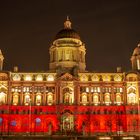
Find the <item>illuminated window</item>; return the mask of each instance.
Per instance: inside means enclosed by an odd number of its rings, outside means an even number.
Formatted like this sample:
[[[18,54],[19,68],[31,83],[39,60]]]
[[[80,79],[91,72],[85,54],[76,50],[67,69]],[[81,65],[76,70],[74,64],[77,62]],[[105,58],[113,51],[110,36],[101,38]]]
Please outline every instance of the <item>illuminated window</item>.
[[[86,92],[89,92],[89,88],[87,86],[86,88]]]
[[[53,94],[52,93],[48,93],[47,98],[47,103],[48,105],[52,105],[53,103]]]
[[[30,103],[30,96],[27,92],[24,97],[24,103],[25,105],[29,105]]]
[[[65,60],[68,60],[66,61],[70,60],[70,50],[66,50],[65,56]]]
[[[120,105],[122,101],[121,100],[121,95],[122,94],[118,93],[116,95],[116,102],[119,106]]]
[[[111,103],[110,98],[110,94],[109,93],[105,93],[104,97],[104,101],[106,105],[109,105]]]
[[[83,93],[82,96],[82,104],[85,105],[87,104],[87,93]]]
[[[54,76],[52,75],[48,75],[47,80],[48,81],[54,81]]]
[[[127,94],[128,105],[129,104],[135,104],[136,102],[136,94],[134,93],[131,93]]]
[[[36,105],[40,105],[41,103],[41,94],[37,94],[36,97]]]
[[[93,95],[93,102],[96,106],[99,102],[99,97],[95,92]]]
[[[32,92],[32,87],[23,87],[23,92],[26,93]]]
[[[91,87],[91,92],[96,92],[94,93],[100,92],[100,87]]]
[[[25,75],[24,80],[27,81],[31,81],[32,80],[32,76],[30,75]]]
[[[36,77],[36,81],[43,81],[43,76],[41,75],[37,75]]]
[[[19,99],[18,93],[14,93],[13,96],[13,105],[17,105],[18,103],[18,97]]]
[[[7,103],[6,102],[6,94],[4,92],[0,92],[0,105],[3,104]]]
[[[102,90],[104,93],[107,93],[111,92],[111,87],[103,87]]]
[[[69,94],[68,92],[64,94],[64,103],[70,103],[70,92]]]
[[[70,104],[74,102],[74,94],[72,89],[68,88],[64,88],[63,91],[63,103],[69,104],[68,103]]]

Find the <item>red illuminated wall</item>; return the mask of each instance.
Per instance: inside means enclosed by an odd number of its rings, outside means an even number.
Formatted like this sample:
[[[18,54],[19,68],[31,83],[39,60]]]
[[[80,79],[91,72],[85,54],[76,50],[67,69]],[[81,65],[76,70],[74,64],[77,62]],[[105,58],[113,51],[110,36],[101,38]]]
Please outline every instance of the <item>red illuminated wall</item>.
[[[140,124],[138,116],[138,113],[130,113],[132,109],[133,110],[137,111],[137,108],[135,107],[113,106],[97,106],[99,107],[93,106],[69,106],[60,105],[56,106],[32,106],[30,111],[30,106],[1,106],[0,108],[1,110],[5,110],[4,113],[0,113],[0,133],[22,132],[29,132],[33,133],[38,132],[47,133],[48,131],[49,124],[51,124],[53,133],[58,132],[60,132],[61,115],[65,113],[65,112],[69,112],[74,115],[75,131],[79,132],[80,133],[82,132],[84,127],[85,132],[95,133],[100,132],[114,132],[121,131],[125,132],[136,131],[140,131]],[[38,122],[35,121],[38,120]]]

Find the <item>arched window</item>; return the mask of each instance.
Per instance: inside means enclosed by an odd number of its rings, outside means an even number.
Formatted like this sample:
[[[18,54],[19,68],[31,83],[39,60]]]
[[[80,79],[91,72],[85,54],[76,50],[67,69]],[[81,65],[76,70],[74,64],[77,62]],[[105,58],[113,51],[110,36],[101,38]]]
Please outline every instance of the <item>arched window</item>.
[[[122,101],[121,100],[121,94],[120,93],[116,93],[116,104],[120,105]]]
[[[18,93],[13,93],[13,105],[17,105],[19,101],[19,98]]]
[[[85,105],[86,105],[88,101],[87,100],[87,93],[82,93],[82,104]]]
[[[96,106],[99,102],[99,98],[98,94],[94,93],[93,96],[93,102]]]
[[[36,96],[36,105],[40,105],[42,100],[41,95],[41,93],[38,93]]]
[[[0,92],[0,105],[3,104],[7,103],[6,102],[6,94],[4,92]]]
[[[109,93],[105,93],[104,97],[104,101],[106,105],[109,105],[111,103],[110,98],[110,94]]]
[[[30,103],[30,97],[29,93],[25,93],[24,99],[24,103],[25,105],[29,105]]]
[[[74,101],[74,93],[72,89],[68,88],[64,88],[63,91],[63,103],[70,104],[72,104]]]
[[[48,93],[47,98],[47,103],[48,105],[52,105],[53,103],[53,94],[52,93]]]
[[[127,100],[128,104],[135,104],[136,102],[136,94],[134,93],[129,93],[127,96]]]
[[[135,87],[131,87],[127,89],[127,103],[130,104],[135,104],[136,102],[136,88]]]
[[[70,103],[70,93],[66,92],[64,95],[64,103]]]

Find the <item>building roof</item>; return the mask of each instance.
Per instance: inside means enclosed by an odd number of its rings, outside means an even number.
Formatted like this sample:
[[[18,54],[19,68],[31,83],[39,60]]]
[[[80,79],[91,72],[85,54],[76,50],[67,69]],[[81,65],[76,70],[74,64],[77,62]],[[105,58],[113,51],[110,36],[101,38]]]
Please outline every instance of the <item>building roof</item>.
[[[80,41],[80,36],[77,32],[77,30],[76,32],[73,28],[72,30],[71,24],[72,24],[70,20],[69,21],[69,17],[67,17],[66,21],[64,23],[64,28],[57,33],[55,37],[55,41],[57,39],[66,38],[70,38],[79,39]]]

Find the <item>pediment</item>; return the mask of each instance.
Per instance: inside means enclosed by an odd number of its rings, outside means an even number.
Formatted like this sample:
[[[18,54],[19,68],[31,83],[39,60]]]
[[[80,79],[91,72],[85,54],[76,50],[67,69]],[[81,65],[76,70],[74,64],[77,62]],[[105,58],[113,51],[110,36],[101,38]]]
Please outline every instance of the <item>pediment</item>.
[[[78,78],[77,78],[72,75],[68,73],[66,73],[60,77],[59,78],[58,80],[67,81],[78,81]]]

